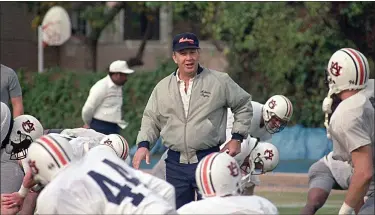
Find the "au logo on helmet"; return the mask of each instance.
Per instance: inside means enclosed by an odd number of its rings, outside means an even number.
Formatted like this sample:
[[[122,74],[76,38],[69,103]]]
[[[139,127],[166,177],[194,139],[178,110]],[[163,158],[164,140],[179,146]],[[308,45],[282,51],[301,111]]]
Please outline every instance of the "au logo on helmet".
[[[230,161],[230,165],[226,166],[228,167],[230,171],[230,175],[234,177],[238,176],[239,172],[239,170],[236,164],[237,163],[231,162]]]
[[[109,139],[103,142],[104,144],[109,146],[113,148],[112,141]]]
[[[29,121],[31,120],[26,120],[28,121],[22,122],[22,127],[25,132],[30,133],[31,131],[35,131],[34,125],[35,124]]]
[[[264,158],[267,160],[272,160],[273,156],[274,156],[273,151],[274,150],[265,150],[264,153],[264,155],[268,154],[269,155]]]
[[[341,75],[340,70],[341,72],[342,66],[339,65],[338,62],[332,62],[331,65],[330,69],[330,73],[335,76],[337,76]]]
[[[270,107],[268,108],[274,109],[276,105],[276,101],[275,100],[271,100],[268,105]]]

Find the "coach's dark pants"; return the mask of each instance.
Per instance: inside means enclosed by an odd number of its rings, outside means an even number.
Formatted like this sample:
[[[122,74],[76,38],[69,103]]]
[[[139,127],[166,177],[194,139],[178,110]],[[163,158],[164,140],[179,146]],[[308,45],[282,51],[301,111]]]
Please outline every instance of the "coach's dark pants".
[[[107,134],[105,135],[114,134],[119,134],[120,132],[120,127],[115,123],[108,122],[100,120],[93,118],[90,124],[90,128],[100,133]]]
[[[176,209],[177,209],[186,204],[195,200],[195,195],[198,190],[196,183],[195,176],[195,171],[197,167],[198,163],[190,164],[185,164],[179,163],[180,157],[180,152],[174,151],[169,148],[167,158],[165,159],[166,167],[166,181],[173,185],[175,187],[176,197]],[[196,152],[199,162],[202,158],[211,153],[220,151],[219,146],[208,149],[199,151]],[[198,200],[200,200],[202,196],[198,195]]]

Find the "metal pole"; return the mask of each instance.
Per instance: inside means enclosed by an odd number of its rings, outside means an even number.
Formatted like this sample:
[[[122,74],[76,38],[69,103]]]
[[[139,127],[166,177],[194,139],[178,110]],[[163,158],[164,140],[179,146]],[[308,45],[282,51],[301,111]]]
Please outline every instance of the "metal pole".
[[[44,56],[43,43],[42,26],[38,26],[38,72],[41,73],[43,72]]]

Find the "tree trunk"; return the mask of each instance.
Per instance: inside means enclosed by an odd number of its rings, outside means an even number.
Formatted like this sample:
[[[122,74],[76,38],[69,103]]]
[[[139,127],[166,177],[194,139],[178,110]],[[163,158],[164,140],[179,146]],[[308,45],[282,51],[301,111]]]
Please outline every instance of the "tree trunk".
[[[154,21],[148,20],[146,30],[143,37],[142,41],[138,49],[136,56],[131,58],[128,60],[127,61],[129,67],[140,66],[144,64],[142,60],[147,42],[151,35],[152,31],[151,32],[152,28],[153,22]]]
[[[91,56],[92,61],[91,62],[91,67],[94,72],[97,72],[97,48],[98,40],[91,40],[89,44],[89,48]]]
[[[111,23],[116,16],[121,10],[122,9],[126,7],[127,3],[126,2],[122,2],[110,9],[110,10],[103,18],[103,25],[97,28],[92,29],[87,39],[86,40],[86,45],[88,49],[89,53],[87,53],[90,58],[86,64],[86,68],[91,70],[95,72],[97,71],[97,47],[100,36],[102,32],[106,27],[109,23]]]
[[[97,72],[97,46],[98,40],[92,40],[88,38],[85,38],[84,43],[85,47],[84,51],[85,49],[85,66],[84,64],[85,69],[90,71]]]

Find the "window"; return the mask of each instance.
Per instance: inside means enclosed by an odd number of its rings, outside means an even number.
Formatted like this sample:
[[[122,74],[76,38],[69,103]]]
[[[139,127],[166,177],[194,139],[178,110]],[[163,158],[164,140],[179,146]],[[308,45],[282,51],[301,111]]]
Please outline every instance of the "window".
[[[146,32],[147,26],[149,24],[151,24],[151,30],[150,28],[151,33],[149,38],[147,39],[152,40],[159,40],[160,38],[160,31],[159,27],[160,23],[159,15],[159,11],[155,12],[155,14],[153,14],[154,20],[153,22],[149,22],[146,16],[147,14],[144,12],[138,12],[132,11],[131,7],[127,7],[125,10],[124,21],[124,34],[123,36],[124,40],[142,40]]]
[[[72,29],[72,34],[81,34],[86,36],[90,33],[89,30],[90,30],[86,20],[82,18],[81,17],[81,12],[79,11],[73,11],[70,15],[71,19]]]

